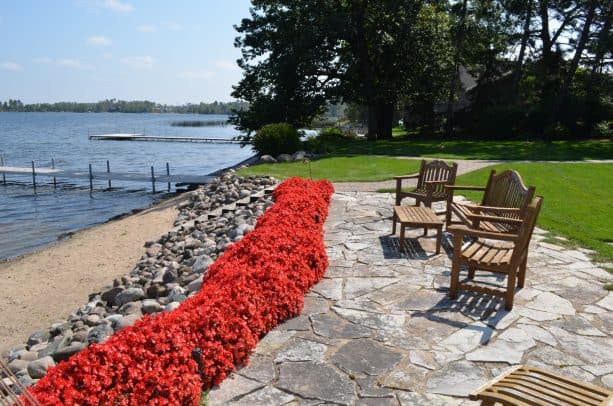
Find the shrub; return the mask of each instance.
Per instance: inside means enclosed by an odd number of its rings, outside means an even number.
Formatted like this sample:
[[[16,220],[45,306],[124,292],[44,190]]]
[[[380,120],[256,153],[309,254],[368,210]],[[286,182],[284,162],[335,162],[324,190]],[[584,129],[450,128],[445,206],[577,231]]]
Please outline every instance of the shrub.
[[[608,138],[613,137],[613,120],[609,120],[607,121],[603,121],[596,124],[594,130],[594,134],[596,137],[603,138]]]
[[[269,155],[276,156],[280,154],[290,154],[299,150],[301,146],[300,136],[297,130],[287,123],[278,123],[274,124],[268,124],[264,126],[257,132],[252,141],[253,149],[260,155]]]
[[[337,127],[328,127],[321,130],[317,137],[307,139],[304,143],[304,149],[309,152],[321,154],[322,153],[329,153],[334,151],[334,145],[341,143],[348,142],[355,139],[355,135],[349,131],[344,131]]]

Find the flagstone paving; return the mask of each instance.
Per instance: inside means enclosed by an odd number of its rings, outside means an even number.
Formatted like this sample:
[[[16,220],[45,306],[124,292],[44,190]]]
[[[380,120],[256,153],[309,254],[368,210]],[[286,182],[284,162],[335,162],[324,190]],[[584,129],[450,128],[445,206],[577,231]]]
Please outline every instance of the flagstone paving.
[[[609,273],[590,262],[587,250],[572,250],[543,241],[546,231],[536,229],[531,244],[526,287],[517,292],[513,311],[505,311],[500,300],[484,295],[464,293],[456,300],[447,299],[451,260],[450,237],[445,233],[443,255],[434,255],[435,241],[434,232],[420,239],[409,239],[406,249],[399,249],[397,236],[391,236],[392,195],[367,192],[338,192],[334,196],[326,226],[326,243],[330,266],[324,279],[306,297],[302,315],[280,325],[261,340],[247,366],[240,369],[209,394],[209,405],[323,405],[461,405],[474,404],[465,397],[473,390],[513,365],[524,363],[542,367],[586,381],[613,388],[613,293],[603,289],[603,281],[613,280]],[[503,286],[504,278],[477,273],[477,278]]]

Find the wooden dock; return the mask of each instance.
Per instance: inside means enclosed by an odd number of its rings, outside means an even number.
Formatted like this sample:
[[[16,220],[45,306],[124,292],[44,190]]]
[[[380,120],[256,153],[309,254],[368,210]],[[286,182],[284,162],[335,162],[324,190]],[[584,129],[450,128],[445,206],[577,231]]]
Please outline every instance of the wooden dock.
[[[169,192],[171,187],[171,183],[180,184],[206,184],[211,182],[215,177],[210,175],[200,176],[196,175],[174,174],[170,174],[169,164],[166,162],[166,174],[155,174],[154,167],[150,166],[150,173],[146,174],[129,172],[111,172],[109,161],[106,161],[106,171],[93,171],[91,163],[86,171],[73,170],[65,170],[56,168],[36,167],[33,161],[31,167],[24,167],[4,166],[3,161],[0,165],[0,173],[2,176],[2,182],[6,184],[6,174],[31,175],[32,177],[33,187],[36,188],[37,178],[42,177],[52,178],[53,184],[55,187],[58,179],[84,179],[89,180],[90,191],[94,189],[93,184],[94,180],[106,181],[109,189],[112,187],[111,181],[151,182],[153,192],[156,193],[156,183],[166,183]]]
[[[186,137],[166,136],[147,136],[143,134],[118,133],[116,134],[89,135],[90,140],[122,141],[138,141],[161,142],[181,142],[202,143],[225,144],[240,144],[240,141],[231,139],[219,138]]]

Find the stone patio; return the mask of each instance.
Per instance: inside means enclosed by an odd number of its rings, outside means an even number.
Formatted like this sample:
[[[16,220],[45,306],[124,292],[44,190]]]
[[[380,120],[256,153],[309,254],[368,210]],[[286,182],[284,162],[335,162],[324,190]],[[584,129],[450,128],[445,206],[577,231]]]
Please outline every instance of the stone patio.
[[[442,255],[433,255],[435,243],[434,230],[426,237],[408,240],[408,247],[399,250],[397,236],[391,236],[392,195],[367,192],[340,192],[335,194],[326,225],[326,243],[330,264],[326,277],[306,296],[303,314],[284,323],[263,338],[250,359],[250,363],[210,392],[208,405],[315,405],[328,404],[351,405],[461,405],[474,404],[465,397],[474,389],[514,365],[524,363],[540,366],[582,380],[613,388],[613,293],[603,290],[603,282],[613,279],[609,273],[590,262],[587,250],[571,250],[542,241],[546,232],[538,229],[533,234],[526,287],[517,292],[513,312],[505,311],[500,300],[483,295],[464,292],[455,302],[447,298],[451,260],[450,235],[444,234]],[[479,279],[502,285],[503,277],[481,276],[477,273]]]

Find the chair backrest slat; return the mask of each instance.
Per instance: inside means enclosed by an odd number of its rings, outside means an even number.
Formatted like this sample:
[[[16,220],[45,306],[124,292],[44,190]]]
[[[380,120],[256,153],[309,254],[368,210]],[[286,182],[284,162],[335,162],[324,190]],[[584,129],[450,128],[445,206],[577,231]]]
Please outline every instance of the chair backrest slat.
[[[523,218],[526,208],[533,198],[535,190],[533,186],[527,187],[523,182],[519,173],[513,170],[506,170],[499,174],[492,170],[486,186],[486,190],[481,204],[484,206],[516,208],[520,209],[520,215],[507,214],[508,217]]]

